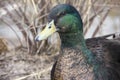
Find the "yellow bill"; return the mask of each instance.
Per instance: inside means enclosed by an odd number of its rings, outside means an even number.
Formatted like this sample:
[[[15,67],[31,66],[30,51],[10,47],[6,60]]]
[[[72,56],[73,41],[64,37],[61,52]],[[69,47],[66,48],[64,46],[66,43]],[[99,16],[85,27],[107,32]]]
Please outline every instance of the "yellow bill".
[[[56,26],[55,28],[54,20],[51,21],[51,22],[47,24],[43,31],[40,32],[35,38],[36,41],[38,41],[46,39],[55,32],[57,31]]]

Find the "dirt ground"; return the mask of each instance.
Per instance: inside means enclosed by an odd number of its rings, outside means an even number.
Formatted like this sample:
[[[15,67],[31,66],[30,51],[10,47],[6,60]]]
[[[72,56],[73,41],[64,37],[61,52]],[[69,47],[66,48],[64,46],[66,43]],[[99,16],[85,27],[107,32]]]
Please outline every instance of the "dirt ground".
[[[14,51],[14,50],[9,52],[5,52],[0,54],[0,80],[50,80],[50,71],[52,67],[53,63],[54,62],[50,60],[47,56],[43,55],[32,55],[27,53],[27,50],[23,49],[18,49],[20,50]]]

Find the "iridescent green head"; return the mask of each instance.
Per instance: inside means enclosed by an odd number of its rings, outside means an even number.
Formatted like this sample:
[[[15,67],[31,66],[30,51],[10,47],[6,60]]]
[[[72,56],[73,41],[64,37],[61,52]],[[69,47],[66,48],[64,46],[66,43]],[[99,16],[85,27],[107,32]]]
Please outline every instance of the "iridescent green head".
[[[58,5],[51,9],[51,10],[48,16],[48,22],[49,22],[43,31],[44,32],[39,33],[36,37],[35,39],[38,41],[41,40],[45,39],[51,35],[55,32],[58,31],[61,35],[62,33],[66,34],[70,33],[69,34],[73,33],[80,32],[82,33],[83,29],[83,24],[81,18],[81,16],[80,16],[78,11],[72,6],[68,4],[60,4]]]
[[[83,24],[80,16],[78,11],[72,6],[68,4],[61,4],[59,5],[58,5],[53,8],[52,9],[50,12],[49,17],[48,15],[48,19],[49,21],[54,20],[56,27],[59,28],[60,32],[71,32],[69,33],[76,32],[78,30],[83,30]]]

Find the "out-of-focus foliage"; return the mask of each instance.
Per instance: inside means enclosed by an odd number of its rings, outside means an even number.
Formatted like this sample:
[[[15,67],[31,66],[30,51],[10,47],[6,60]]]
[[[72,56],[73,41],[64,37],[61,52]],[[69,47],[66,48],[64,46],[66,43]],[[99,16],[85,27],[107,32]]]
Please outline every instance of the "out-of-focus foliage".
[[[112,8],[115,6],[116,7],[120,5],[119,0],[114,1],[112,0],[0,0],[0,22],[4,23],[5,24],[10,28],[13,30],[16,35],[18,39],[20,44],[21,44],[21,47],[25,47],[27,48],[29,53],[34,53],[32,54],[39,53],[43,52],[42,53],[47,50],[49,52],[53,47],[56,53],[56,50],[59,50],[60,43],[60,39],[57,33],[49,38],[50,39],[37,43],[34,40],[35,35],[36,37],[37,32],[41,31],[43,27],[44,27],[47,22],[47,16],[51,8],[56,5],[59,4],[65,3],[73,5],[80,13],[82,17],[84,25],[84,35],[86,35],[89,30],[89,29],[93,23],[96,17],[100,16],[100,20],[94,31],[93,35],[91,36],[93,37],[97,34],[100,28],[107,16],[111,9]],[[15,24],[19,30],[22,34],[25,41],[23,44],[22,40],[19,38],[21,38],[17,33],[18,31],[14,29],[11,25],[11,24]],[[22,45],[25,44],[26,46]]]

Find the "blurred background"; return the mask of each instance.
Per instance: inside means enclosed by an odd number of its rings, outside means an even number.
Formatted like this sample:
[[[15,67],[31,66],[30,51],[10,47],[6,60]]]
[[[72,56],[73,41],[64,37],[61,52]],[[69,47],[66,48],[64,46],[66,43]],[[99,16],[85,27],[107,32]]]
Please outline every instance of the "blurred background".
[[[89,38],[101,36],[120,32],[120,1],[118,0],[0,0],[0,53],[1,53],[0,57],[0,61],[2,60],[0,68],[0,72],[1,72],[0,76],[2,80],[14,80],[12,79],[21,80],[23,80],[18,78],[24,75],[26,75],[33,74],[30,72],[34,72],[44,70],[43,67],[48,63],[50,63],[49,58],[48,60],[45,55],[43,60],[43,55],[35,55],[38,54],[46,54],[57,53],[57,50],[59,50],[60,43],[60,39],[58,34],[55,34],[46,40],[38,43],[35,42],[34,39],[38,32],[40,32],[43,28],[47,22],[47,14],[48,16],[50,10],[56,5],[65,3],[73,5],[79,12],[82,18],[84,25],[84,35],[86,39]],[[40,77],[40,79],[36,78],[28,78],[28,80],[40,80],[44,80],[43,75],[39,75],[43,78]],[[30,55],[28,54],[35,54],[34,58]],[[46,58],[49,62],[45,64],[45,60]],[[49,76],[47,76],[45,80],[49,80]],[[35,66],[31,66],[35,64],[39,64],[40,65]],[[28,62],[32,59],[33,63]],[[24,69],[28,69],[28,66],[31,70],[26,70]],[[31,76],[38,75],[37,73]],[[26,78],[21,77],[25,80],[27,80]],[[51,50],[52,47],[55,50]],[[47,65],[48,66],[47,70],[48,69],[50,65]],[[27,66],[25,68],[24,64],[25,65]],[[53,40],[55,40],[54,42],[53,44]],[[18,63],[16,62],[14,61],[18,61]],[[27,65],[25,64],[30,63]],[[25,60],[21,60],[23,59],[25,59]],[[8,61],[11,60],[11,62]],[[3,65],[4,62],[4,67]],[[37,62],[38,59],[38,63]]]

